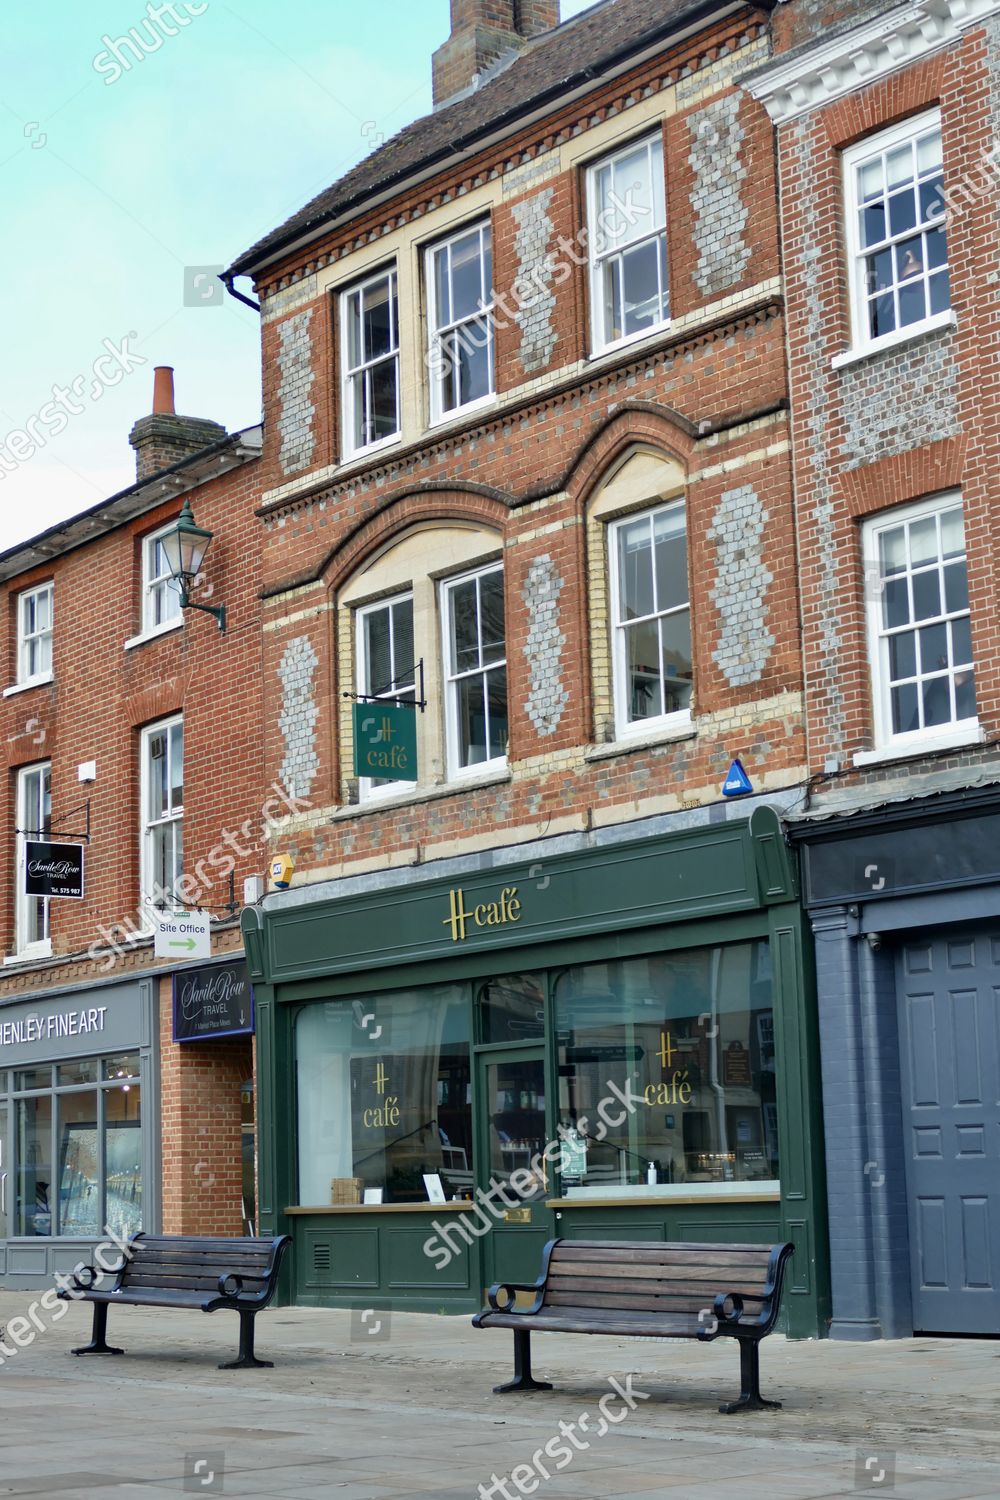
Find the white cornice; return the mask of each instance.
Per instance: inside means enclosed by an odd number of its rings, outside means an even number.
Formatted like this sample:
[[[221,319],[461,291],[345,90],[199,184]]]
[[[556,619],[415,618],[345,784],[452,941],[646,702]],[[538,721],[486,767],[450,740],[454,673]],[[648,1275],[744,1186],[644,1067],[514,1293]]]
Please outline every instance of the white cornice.
[[[750,94],[762,102],[777,125],[824,105],[941,50],[960,37],[963,32],[1000,11],[1000,0],[924,0],[920,3],[906,5],[786,59],[777,61],[744,81]]]

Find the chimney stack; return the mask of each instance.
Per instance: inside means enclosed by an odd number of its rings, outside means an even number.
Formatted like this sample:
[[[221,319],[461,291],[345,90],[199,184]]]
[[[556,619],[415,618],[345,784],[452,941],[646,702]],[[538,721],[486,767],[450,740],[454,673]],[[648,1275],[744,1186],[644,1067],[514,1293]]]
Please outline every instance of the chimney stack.
[[[522,47],[527,40],[559,24],[560,16],[560,0],[451,0],[451,36],[433,55],[433,99],[435,107],[439,107],[471,87],[477,77],[504,55]]]
[[[225,438],[227,429],[211,420],[176,415],[174,399],[174,372],[172,366],[155,367],[152,413],[136,421],[128,438],[136,453],[136,479],[140,482]]]

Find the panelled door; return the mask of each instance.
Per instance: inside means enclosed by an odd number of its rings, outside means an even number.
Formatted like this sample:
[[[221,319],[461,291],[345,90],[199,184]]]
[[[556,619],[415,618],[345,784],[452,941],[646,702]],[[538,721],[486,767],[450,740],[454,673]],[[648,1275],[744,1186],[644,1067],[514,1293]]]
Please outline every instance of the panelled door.
[[[896,959],[914,1328],[920,1332],[1000,1334],[1000,929],[954,928],[902,944]]]

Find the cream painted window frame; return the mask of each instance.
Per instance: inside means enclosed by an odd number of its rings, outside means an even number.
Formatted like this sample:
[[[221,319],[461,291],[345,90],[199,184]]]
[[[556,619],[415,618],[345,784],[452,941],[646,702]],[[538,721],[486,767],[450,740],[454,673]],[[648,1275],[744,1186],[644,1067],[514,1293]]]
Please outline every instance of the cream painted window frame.
[[[505,699],[509,739],[510,705],[509,697],[506,605],[505,601],[504,638],[504,655],[502,660],[459,673],[454,662],[450,596],[452,591],[463,583],[477,579],[477,622],[479,618],[478,603],[479,598],[478,579],[498,572],[504,585],[507,580],[502,560],[441,579],[439,584],[440,618],[442,637],[442,669],[445,729],[446,773],[449,782],[459,782],[508,765],[508,752],[463,767],[459,762],[458,683],[478,673],[484,676],[500,669],[504,670],[506,686]],[[478,632],[481,652],[481,624]]]
[[[865,259],[873,252],[861,246],[859,223],[862,201],[859,189],[860,171],[865,164],[929,133],[935,128],[941,134],[941,110],[935,108],[867,136],[842,152],[843,192],[848,279],[850,291],[851,355],[855,357],[893,347],[934,329],[952,324],[955,320],[950,291],[948,308],[930,313],[916,323],[897,324],[894,328],[874,337],[869,334],[868,302],[864,268]],[[946,236],[944,271],[948,271],[947,231],[943,203],[941,216],[880,242],[893,254],[897,243],[921,233],[922,229],[939,223]],[[892,288],[894,308],[898,308],[898,283],[894,276]],[[929,295],[929,272],[924,272],[923,279]],[[888,202],[888,190],[883,201]]]
[[[957,509],[962,510],[964,538],[964,508],[960,491],[951,491],[928,500],[892,508],[867,519],[863,524],[861,533],[865,576],[872,586],[867,589],[867,637],[876,751],[901,753],[911,748],[914,754],[951,743],[962,744],[975,741],[979,730],[978,714],[908,731],[895,732],[892,728],[891,683],[888,658],[890,631],[885,631],[880,618],[884,583],[879,556],[879,540],[882,533],[902,525]],[[963,611],[947,612],[934,620],[910,622],[915,633],[935,622],[972,616],[968,607]],[[907,541],[907,582],[911,579],[911,560]],[[943,567],[940,551],[936,562],[939,570]],[[917,676],[918,692],[924,676]],[[908,587],[908,598],[912,601],[912,587]],[[966,582],[968,555],[966,546]]]
[[[496,350],[494,316],[495,296],[493,285],[493,241],[491,216],[470,221],[425,247],[423,258],[427,306],[427,361],[430,423],[432,427],[493,403],[496,399]],[[477,313],[439,325],[435,269],[435,257],[445,251],[450,252],[451,245],[477,231],[480,238],[480,284],[485,280],[482,268],[484,236],[489,238],[490,280],[488,305],[481,305]],[[444,356],[442,345],[443,336],[473,324],[480,318],[486,318],[488,330],[489,368],[489,389],[483,396],[446,408],[442,405]]]
[[[411,633],[413,637],[414,667],[414,682],[412,686],[374,693],[375,698],[393,703],[411,699],[415,702],[417,694],[416,679],[417,644],[413,606],[415,593],[412,588],[387,597],[354,606],[354,669],[356,690],[359,695],[365,695],[371,690],[366,684],[368,677],[368,664],[365,640],[365,619],[372,614],[408,602],[411,607]],[[419,783],[387,778],[382,785],[376,785],[371,777],[358,777],[359,801],[368,802],[405,792]],[[395,646],[393,641],[389,647],[395,671]],[[413,712],[419,715],[419,711],[415,706]]]
[[[608,519],[606,525],[606,544],[609,568],[609,620],[611,642],[616,738],[623,740],[657,731],[679,729],[690,725],[692,721],[691,709],[687,708],[640,719],[630,720],[627,711],[627,623],[620,619],[621,580],[618,535],[623,528],[643,519],[653,520],[656,515],[669,511],[679,511],[684,519],[685,553],[687,557],[688,520],[686,496],[679,496]],[[686,603],[647,617],[656,621],[687,609],[690,630],[691,614],[690,579],[689,572]],[[692,698],[693,694],[693,664],[692,660]]]
[[[338,292],[340,335],[342,421],[341,425],[342,459],[347,462],[398,442],[402,434],[401,344],[399,312],[399,279],[397,266],[392,264],[374,272]],[[367,289],[388,281],[392,323],[395,336],[395,344],[388,354],[364,360],[353,368],[349,362],[349,320],[352,315],[350,305],[354,297],[363,299]],[[394,361],[396,374],[396,425],[393,432],[370,442],[354,445],[354,431],[356,416],[356,383],[359,376],[365,379],[376,366],[387,363],[390,358]]]
[[[44,818],[44,803],[47,796],[49,805],[48,818],[51,824],[51,762],[45,761],[20,768],[17,775],[16,802],[17,833],[16,838],[15,882],[15,955],[19,960],[47,957],[52,953],[50,924],[51,910],[50,899],[28,896],[24,891],[26,864],[26,846],[29,838],[40,839],[50,832],[47,828],[36,829],[29,826],[29,819],[33,816],[28,807],[29,782],[42,777],[41,797]],[[42,937],[35,939],[27,938],[30,902],[42,901]]]
[[[589,264],[591,356],[595,357],[658,333],[670,324],[669,287],[669,249],[666,204],[666,186],[662,131],[653,131],[633,138],[588,164],[586,170],[587,233]],[[601,171],[613,167],[617,161],[634,153],[644,145],[646,149],[649,172],[648,186],[652,197],[653,174],[655,169],[651,148],[658,147],[663,199],[663,218],[661,224],[654,223],[649,232],[602,253],[598,252],[598,232],[600,213],[597,196],[597,178]],[[649,327],[609,338],[604,322],[604,299],[601,282],[605,267],[615,261],[620,263],[626,252],[652,241],[662,244],[662,253],[666,263],[666,285],[660,289],[661,300],[666,306],[665,314]]]
[[[27,687],[53,681],[53,663],[52,659],[54,628],[54,582],[50,580],[42,584],[19,593],[17,600],[17,651],[16,686]],[[45,595],[48,599],[48,623],[43,629],[28,630],[29,607],[34,603],[37,617],[37,601]],[[36,644],[41,651],[47,647],[48,664],[33,672],[29,667],[31,651]]]

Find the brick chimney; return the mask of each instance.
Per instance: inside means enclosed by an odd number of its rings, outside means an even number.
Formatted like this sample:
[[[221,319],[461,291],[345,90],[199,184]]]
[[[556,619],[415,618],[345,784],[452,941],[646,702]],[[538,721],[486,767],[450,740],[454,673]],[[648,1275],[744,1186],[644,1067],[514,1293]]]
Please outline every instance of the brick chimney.
[[[138,482],[216,443],[227,435],[224,426],[210,420],[177,415],[175,411],[172,367],[155,367],[152,413],[137,420],[128,438],[136,453],[136,476]]]
[[[433,100],[436,108],[471,87],[478,76],[505,54],[522,47],[527,40],[559,24],[560,16],[560,0],[451,0],[451,36],[433,55]]]

